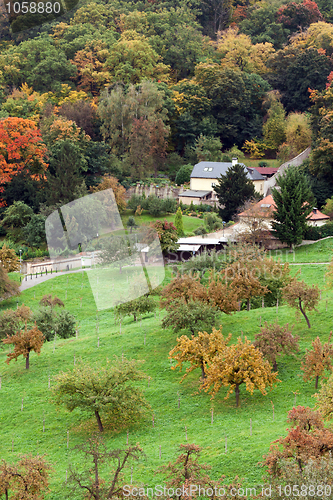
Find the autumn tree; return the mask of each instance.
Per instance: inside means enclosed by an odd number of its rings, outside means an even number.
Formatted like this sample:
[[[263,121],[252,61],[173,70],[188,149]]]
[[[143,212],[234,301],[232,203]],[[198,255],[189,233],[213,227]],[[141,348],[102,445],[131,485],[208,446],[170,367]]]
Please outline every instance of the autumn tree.
[[[281,437],[277,440],[271,443],[269,453],[263,457],[262,465],[267,466],[268,474],[273,478],[278,478],[283,480],[287,475],[288,471],[293,470],[296,464],[298,471],[301,475],[310,459],[315,460],[317,464],[320,459],[328,455],[333,448],[333,433],[328,429],[324,427],[320,413],[309,408],[297,407],[288,412],[288,421],[291,422],[291,429],[287,429],[288,433],[286,437]]]
[[[207,464],[200,464],[198,460],[200,456],[201,448],[194,444],[186,443],[179,446],[178,450],[180,453],[175,461],[162,466],[156,472],[166,474],[166,483],[167,487],[177,491],[177,488],[189,487],[189,485],[194,485],[202,487],[215,486],[211,483],[219,484],[216,482],[211,480],[207,472],[212,467]]]
[[[0,496],[6,499],[13,498],[29,500],[31,499],[40,500],[44,500],[44,493],[48,492],[49,480],[49,475],[51,471],[51,466],[46,461],[44,457],[39,455],[35,457],[31,455],[25,455],[20,458],[16,464],[12,465],[3,460],[0,466]]]
[[[329,341],[322,345],[320,338],[317,336],[315,340],[312,341],[312,349],[306,349],[305,359],[302,361],[301,370],[304,370],[303,380],[307,381],[315,378],[315,389],[318,389],[318,385],[319,377],[323,375],[326,370],[331,373],[333,368],[333,346],[330,341],[332,332],[330,332]]]
[[[224,272],[226,282],[230,282],[233,289],[237,291],[237,296],[238,300],[246,300],[247,310],[250,310],[250,300],[252,297],[263,296],[268,292],[268,288],[260,283],[259,276],[259,269],[254,262],[251,263],[240,260],[241,261],[235,262],[226,268]]]
[[[19,289],[19,285],[17,282],[10,280],[6,271],[2,265],[0,263],[0,297],[2,300],[8,298],[12,296],[19,295],[20,293]]]
[[[162,328],[166,328],[171,327],[175,333],[184,329],[188,330],[193,334],[199,331],[207,330],[211,330],[212,327],[217,327],[219,312],[217,308],[210,304],[196,300],[190,300],[187,304],[183,300],[175,299],[172,307],[162,321]]]
[[[317,285],[308,286],[304,281],[298,281],[294,278],[283,290],[283,297],[287,302],[290,307],[296,308],[296,312],[300,311],[304,317],[306,321],[309,329],[311,327],[310,322],[306,313],[307,310],[311,311],[315,308],[319,301],[320,292]]]
[[[210,304],[216,307],[220,310],[226,314],[230,314],[230,313],[238,310],[238,306],[239,294],[237,288],[233,286],[233,284],[225,280],[225,271],[221,271],[218,273],[210,272],[207,290],[207,295],[208,295]]]
[[[279,326],[277,322],[274,324],[268,324],[266,321],[259,334],[255,334],[255,339],[254,346],[262,352],[264,356],[272,365],[274,371],[277,371],[277,357],[283,354],[292,354],[294,351],[299,353],[299,343],[298,345],[299,336],[293,336],[288,324],[283,327]]]
[[[0,192],[4,192],[3,184],[10,182],[14,176],[23,171],[26,171],[30,177],[37,179],[42,179],[48,166],[45,160],[47,150],[45,145],[42,141],[41,135],[34,121],[27,119],[13,117],[9,117],[0,121]]]
[[[74,58],[71,62],[77,67],[77,74],[75,78],[73,78],[76,82],[77,88],[89,92],[93,95],[98,95],[105,85],[110,83],[113,77],[106,67],[106,61],[109,54],[109,49],[106,43],[101,40],[92,40],[87,42],[84,48],[76,52]]]
[[[20,264],[19,259],[16,254],[14,250],[7,247],[5,243],[0,250],[0,260],[1,264],[6,271],[8,272],[12,272],[20,270]]]
[[[199,277],[195,277],[185,274],[184,275],[179,274],[167,285],[163,289],[161,295],[161,307],[165,307],[168,311],[173,309],[175,300],[182,300],[186,304],[193,300],[207,301],[207,292],[205,287],[200,282]]]
[[[106,366],[95,365],[79,362],[72,371],[63,372],[56,376],[53,391],[55,403],[64,405],[70,412],[77,408],[85,411],[94,413],[100,433],[104,431],[101,417],[103,413],[107,415],[110,422],[116,427],[138,421],[150,408],[141,390],[133,385],[134,381],[145,378],[145,374],[138,369],[139,362],[132,360],[120,360],[116,359],[113,365],[108,360]]]
[[[225,339],[222,334],[222,327],[217,330],[213,326],[212,333],[203,332],[199,331],[196,337],[193,334],[191,339],[184,335],[177,339],[177,344],[169,353],[169,358],[177,361],[176,365],[171,367],[174,370],[178,368],[181,372],[182,370],[183,363],[188,362],[190,363],[190,367],[188,367],[180,382],[181,383],[187,375],[197,368],[201,368],[201,375],[203,380],[205,379],[208,366],[212,363],[213,359],[224,351],[231,337],[231,333]]]
[[[115,177],[105,174],[102,179],[100,183],[96,186],[91,187],[90,190],[93,193],[106,190],[108,189],[112,189],[118,209],[122,212],[126,207],[126,201],[125,196],[126,190],[119,182]]]
[[[29,362],[30,352],[33,351],[39,355],[44,342],[45,338],[41,331],[35,326],[28,331],[27,324],[24,330],[20,330],[15,334],[11,336],[7,335],[7,337],[1,341],[5,344],[14,344],[14,351],[7,354],[7,358],[6,363],[8,364],[14,358],[17,362],[17,358],[21,355],[26,359],[26,369],[29,369]]]
[[[238,28],[231,27],[217,34],[217,52],[222,56],[221,61],[221,67],[228,67],[252,73],[263,74],[267,72],[266,63],[269,57],[274,51],[273,45],[270,43],[265,43],[253,44],[250,37],[242,33],[238,33]]]
[[[331,374],[326,382],[322,384],[320,389],[318,393],[314,394],[314,396],[317,400],[315,406],[320,412],[324,419],[331,419],[333,415],[333,374]]]
[[[15,335],[17,331],[21,329],[25,322],[30,320],[32,316],[32,312],[31,309],[23,304],[15,310],[10,309],[6,309],[0,316],[0,339],[2,340],[7,336],[11,336]],[[3,344],[0,346],[3,347]]]
[[[272,371],[269,362],[263,359],[263,354],[245,337],[244,343],[240,337],[237,343],[225,348],[223,352],[217,355],[210,365],[206,374],[207,376],[202,386],[206,392],[210,389],[212,396],[215,396],[222,386],[230,387],[225,400],[235,391],[236,401],[236,407],[239,407],[240,384],[246,383],[246,390],[253,394],[254,389],[259,389],[262,394],[266,396],[266,387],[268,386],[272,388],[273,384],[280,381],[277,377],[277,373]]]
[[[138,444],[130,446],[124,449],[108,449],[106,445],[103,441],[101,435],[93,435],[82,445],[77,445],[74,449],[82,453],[87,461],[87,469],[81,472],[77,470],[77,467],[70,465],[68,481],[68,485],[72,492],[83,491],[88,494],[91,500],[105,500],[120,496],[123,492],[123,484],[122,480],[124,472],[128,469],[129,464],[139,460],[143,455],[143,451]],[[106,479],[103,473],[103,465],[107,463],[113,467],[111,475]]]
[[[53,298],[51,294],[47,294],[43,296],[39,303],[41,305],[45,307],[50,306],[52,310],[56,305],[60,307],[64,307],[64,303],[56,296],[55,295]]]
[[[152,117],[148,119],[141,117],[137,119],[135,117],[132,122],[131,133],[129,139],[129,160],[131,164],[131,175],[134,180],[139,180],[145,178],[150,173],[157,177],[159,167],[161,168],[164,159],[166,155],[167,143],[167,139],[170,131],[169,127],[165,125],[162,119],[157,117]]]

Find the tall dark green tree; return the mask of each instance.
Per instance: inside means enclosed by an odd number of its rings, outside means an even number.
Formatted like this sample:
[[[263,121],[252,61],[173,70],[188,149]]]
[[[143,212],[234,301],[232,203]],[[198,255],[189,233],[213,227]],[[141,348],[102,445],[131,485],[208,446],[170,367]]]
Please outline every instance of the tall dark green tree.
[[[219,210],[220,216],[226,221],[231,220],[239,207],[243,205],[245,201],[255,196],[255,191],[253,183],[247,176],[244,167],[237,163],[236,165],[229,167],[225,175],[223,175],[218,179],[218,183],[214,188],[219,200],[219,203],[225,207]]]
[[[289,167],[284,174],[278,178],[277,183],[278,188],[272,188],[273,199],[276,205],[276,209],[273,213],[274,221],[272,222],[273,234],[283,242],[287,243],[292,250],[294,245],[301,243],[307,227],[307,218],[312,210],[314,202],[314,197],[309,185],[307,178],[298,168],[293,167]]]

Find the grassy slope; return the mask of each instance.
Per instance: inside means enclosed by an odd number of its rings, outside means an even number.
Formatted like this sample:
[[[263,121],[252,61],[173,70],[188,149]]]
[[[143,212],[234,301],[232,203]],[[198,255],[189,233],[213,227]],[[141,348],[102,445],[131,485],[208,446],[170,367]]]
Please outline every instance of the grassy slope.
[[[311,244],[301,246],[295,249],[295,252],[291,253],[286,249],[271,251],[270,255],[275,258],[281,259],[282,262],[297,263],[315,263],[328,262],[332,259],[333,255],[333,237],[329,237],[329,238],[321,240]]]
[[[69,461],[80,464],[83,458],[70,448],[82,442],[88,434],[96,430],[95,420],[79,410],[70,413],[51,404],[47,376],[72,368],[74,357],[102,363],[116,355],[145,360],[144,369],[151,378],[149,390],[146,381],[142,383],[155,415],[155,428],[150,419],[129,431],[130,443],[139,442],[146,454],[146,459],[133,467],[133,483],[142,482],[150,486],[165,483],[153,473],[160,465],[174,459],[177,445],[185,442],[185,425],[188,433],[188,442],[194,442],[203,447],[202,460],[212,465],[212,476],[216,479],[224,473],[231,480],[237,473],[249,485],[261,483],[262,469],[257,465],[272,441],[285,434],[286,425],[286,413],[294,403],[294,392],[298,389],[297,404],[313,406],[314,382],[303,383],[300,368],[301,358],[314,337],[319,335],[324,341],[328,338],[332,317],[333,292],[324,292],[317,313],[310,313],[312,329],[308,331],[304,319],[296,321],[294,312],[286,306],[279,307],[278,316],[279,324],[295,324],[294,333],[301,336],[301,352],[296,361],[293,357],[284,357],[279,364],[279,376],[282,382],[265,397],[256,390],[252,396],[241,386],[241,408],[235,409],[234,395],[225,401],[226,389],[221,390],[214,403],[214,424],[211,425],[211,400],[208,394],[197,394],[199,373],[194,373],[179,386],[180,375],[170,370],[168,353],[175,343],[176,335],[160,329],[160,318],[149,315],[141,322],[135,323],[129,317],[123,322],[121,336],[114,324],[112,311],[99,312],[100,348],[97,347],[96,320],[96,308],[85,273],[81,290],[82,273],[68,277],[59,277],[24,292],[19,300],[34,308],[44,293],[54,293],[64,301],[67,308],[79,317],[81,326],[79,338],[57,341],[53,354],[53,343],[46,344],[40,356],[32,354],[30,372],[25,372],[23,359],[6,366],[6,351],[0,352],[2,384],[0,395],[0,436],[1,458],[14,461],[22,453],[46,453],[55,470],[52,480],[52,491],[47,499],[64,499],[63,485]],[[232,333],[234,342],[241,332],[252,340],[259,329],[260,321],[274,322],[277,316],[276,307],[239,312],[230,316],[222,316],[224,334]],[[125,446],[127,429],[110,427],[106,422],[105,436],[109,445],[116,448]],[[325,266],[302,266],[302,278],[309,283],[317,283],[322,289]],[[16,299],[1,303],[1,308],[16,307]],[[228,453],[224,454],[225,434],[228,438]],[[271,401],[275,404],[275,420],[273,424]],[[67,451],[67,429],[70,433],[70,447]],[[253,433],[249,434],[250,417],[252,421]],[[296,273],[299,266],[293,266],[292,273]],[[23,396],[25,409],[20,411]],[[182,404],[178,410],[178,393]],[[43,433],[43,417],[45,417],[45,433]],[[158,459],[161,444],[162,460]],[[14,439],[14,453],[10,451]],[[80,309],[80,296],[84,298]],[[65,301],[66,287],[69,295]],[[144,330],[147,334],[144,346]]]

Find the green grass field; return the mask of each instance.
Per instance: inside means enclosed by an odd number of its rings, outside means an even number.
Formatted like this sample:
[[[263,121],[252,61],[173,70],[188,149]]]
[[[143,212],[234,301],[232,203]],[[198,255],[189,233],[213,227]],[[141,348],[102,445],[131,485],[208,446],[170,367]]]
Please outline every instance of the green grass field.
[[[175,218],[175,214],[165,214],[158,217],[154,217],[144,212],[141,216],[134,216],[135,220],[138,225],[148,224],[153,221],[156,221],[157,219],[164,220],[166,219],[169,222],[174,222]],[[203,224],[203,220],[199,218],[183,215],[183,222],[185,234],[193,232],[196,229]],[[123,224],[125,228],[129,217],[133,216],[133,212],[127,209],[121,216]]]
[[[274,250],[267,252],[274,258],[279,259],[283,262],[296,263],[313,263],[328,262],[332,260],[333,254],[333,237],[329,237],[329,238],[318,241],[314,243],[300,246],[295,248],[294,252],[290,253],[288,249]]]
[[[78,410],[71,413],[52,404],[47,380],[61,371],[71,370],[76,359],[103,364],[114,356],[146,360],[142,368],[151,378],[149,388],[146,380],[141,383],[154,414],[155,427],[150,418],[129,429],[121,427],[112,428],[104,415],[106,441],[111,448],[125,447],[128,429],[130,444],[140,443],[146,457],[133,467],[133,483],[143,483],[151,487],[164,483],[163,476],[154,474],[158,467],[176,459],[178,445],[185,442],[185,425],[189,442],[203,447],[201,461],[212,465],[211,476],[216,480],[223,474],[231,481],[237,474],[247,486],[260,485],[263,471],[258,464],[272,441],[285,434],[287,412],[295,403],[294,392],[298,391],[296,404],[313,406],[314,382],[303,383],[300,367],[302,357],[316,335],[326,342],[332,323],[332,309],[333,293],[324,290],[324,265],[294,265],[292,275],[301,267],[301,278],[308,283],[317,283],[323,291],[318,311],[310,313],[311,329],[307,328],[303,318],[296,319],[294,311],[285,306],[238,312],[229,316],[220,315],[224,334],[232,333],[234,343],[240,335],[253,339],[263,321],[295,324],[293,333],[300,336],[301,353],[295,357],[285,357],[278,363],[280,383],[264,397],[257,389],[252,396],[241,385],[241,406],[236,410],[234,395],[224,401],[227,389],[222,389],[213,403],[207,393],[198,393],[200,372],[194,372],[180,385],[180,374],[170,369],[169,351],[175,344],[177,335],[168,330],[161,330],[160,323],[164,312],[148,315],[138,322],[129,317],[123,321],[121,336],[111,310],[99,311],[99,335],[96,331],[96,309],[86,272],[68,276],[60,276],[23,292],[18,301],[35,309],[41,297],[48,292],[57,295],[80,322],[79,337],[44,344],[40,357],[32,353],[30,371],[26,372],[24,358],[5,364],[7,349],[0,351],[1,380],[0,401],[0,436],[1,458],[13,462],[23,453],[44,454],[54,468],[48,500],[61,500],[66,497],[64,483],[70,462],[80,469],[84,458],[72,449],[98,428],[93,416]],[[16,299],[1,302],[1,311],[9,307],[16,308]],[[271,401],[275,408],[275,418],[273,423]],[[225,439],[226,435],[229,450],[225,454]],[[214,407],[214,422],[211,424],[211,411]],[[125,479],[130,481],[130,470],[127,470]],[[69,431],[69,449],[67,449],[67,431]],[[250,436],[250,417],[252,421],[252,436]],[[73,500],[83,497],[71,495]],[[161,460],[158,452],[161,445]]]

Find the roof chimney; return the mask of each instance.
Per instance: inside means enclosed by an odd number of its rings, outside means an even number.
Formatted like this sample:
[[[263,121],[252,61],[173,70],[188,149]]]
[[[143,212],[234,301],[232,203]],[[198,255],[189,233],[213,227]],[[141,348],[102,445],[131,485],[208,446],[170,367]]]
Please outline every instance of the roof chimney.
[[[236,166],[234,165],[238,164],[238,158],[237,157],[233,157],[232,160],[232,166]]]
[[[317,212],[317,208],[314,207],[313,209],[313,213],[316,214]]]

